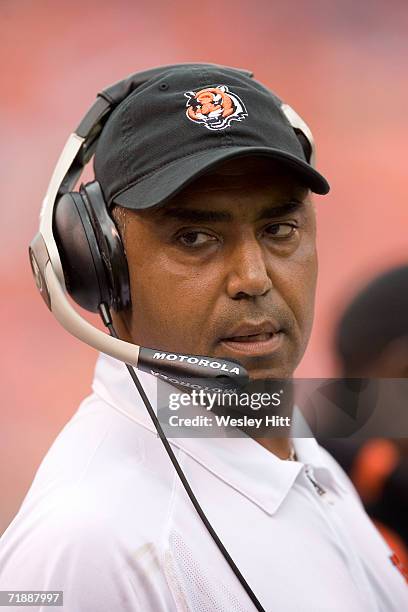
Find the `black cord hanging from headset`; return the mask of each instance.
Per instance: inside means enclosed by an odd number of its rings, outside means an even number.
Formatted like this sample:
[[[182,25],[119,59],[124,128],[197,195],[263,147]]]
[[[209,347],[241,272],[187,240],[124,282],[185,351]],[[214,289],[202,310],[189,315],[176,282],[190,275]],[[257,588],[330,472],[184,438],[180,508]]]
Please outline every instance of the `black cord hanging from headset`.
[[[250,598],[256,608],[260,612],[266,612],[231,557],[209,521],[194,494],[180,465],[177,460],[146,394],[133,367],[128,364],[125,364],[134,383],[145,405],[151,419],[175,469],[183,486],[199,516],[224,557]],[[109,309],[106,304],[102,303],[99,308],[99,311],[104,324],[108,329],[112,337],[119,338],[113,326],[112,320]]]

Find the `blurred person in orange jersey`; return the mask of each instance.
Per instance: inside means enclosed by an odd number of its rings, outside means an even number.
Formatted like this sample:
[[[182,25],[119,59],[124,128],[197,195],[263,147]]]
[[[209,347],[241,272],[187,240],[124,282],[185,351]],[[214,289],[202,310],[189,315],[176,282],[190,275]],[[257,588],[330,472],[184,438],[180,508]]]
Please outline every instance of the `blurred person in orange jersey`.
[[[384,273],[374,279],[360,291],[344,311],[336,330],[335,349],[340,361],[341,375],[346,378],[408,378],[408,265],[402,265]],[[355,442],[337,440],[323,443],[342,465],[351,477],[369,513],[384,536],[404,564],[408,566],[408,439],[389,439],[377,438],[369,440],[362,445]]]

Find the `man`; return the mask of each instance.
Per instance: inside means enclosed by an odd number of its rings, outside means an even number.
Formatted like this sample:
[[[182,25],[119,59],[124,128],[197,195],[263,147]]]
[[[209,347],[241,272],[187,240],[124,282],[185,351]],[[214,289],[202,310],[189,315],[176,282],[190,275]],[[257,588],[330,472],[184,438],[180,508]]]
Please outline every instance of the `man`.
[[[189,69],[179,67],[130,95],[113,113],[102,133],[95,155],[95,173],[120,229],[129,266],[131,307],[114,315],[114,328],[121,339],[162,350],[237,359],[246,367],[252,380],[292,376],[305,350],[311,332],[317,269],[314,208],[309,192],[328,193],[327,181],[309,165],[311,149],[303,130],[294,130],[288,118],[295,115],[259,83],[217,67],[198,65]],[[65,606],[71,611],[249,611],[255,608],[205,528],[185,492],[123,364],[102,354],[97,362],[92,395],[85,400],[50,449],[19,512],[2,539],[0,553],[1,589],[63,590]],[[349,481],[333,459],[314,440],[286,437],[183,437],[170,440],[175,454],[203,510],[265,610],[398,611],[408,602],[404,580],[391,561],[392,554],[367,517]],[[153,406],[158,406],[156,377],[143,372],[138,375]]]

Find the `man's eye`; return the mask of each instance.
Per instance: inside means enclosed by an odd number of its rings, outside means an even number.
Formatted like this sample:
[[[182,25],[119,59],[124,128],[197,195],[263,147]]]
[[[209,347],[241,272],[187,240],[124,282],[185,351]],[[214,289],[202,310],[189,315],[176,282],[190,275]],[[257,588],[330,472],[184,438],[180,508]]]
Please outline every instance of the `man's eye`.
[[[198,231],[190,231],[182,234],[178,236],[178,240],[185,246],[194,247],[199,247],[204,245],[217,239],[216,238],[204,232]]]
[[[266,231],[267,235],[276,238],[288,238],[292,236],[295,232],[297,228],[296,225],[285,223],[278,223],[267,226]]]

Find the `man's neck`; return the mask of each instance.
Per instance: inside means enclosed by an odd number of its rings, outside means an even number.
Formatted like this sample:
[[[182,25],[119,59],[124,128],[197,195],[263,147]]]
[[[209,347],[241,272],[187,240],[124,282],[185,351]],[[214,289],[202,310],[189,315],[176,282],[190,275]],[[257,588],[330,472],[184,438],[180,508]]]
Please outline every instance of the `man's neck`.
[[[253,435],[253,429],[248,430],[245,426],[244,428],[239,428],[266,449],[274,454],[280,459],[285,460],[289,458],[293,447],[289,436],[284,434],[287,432],[282,428],[279,435],[274,427],[273,429],[275,434],[274,436],[268,436],[268,434],[271,430],[270,427],[263,427],[259,433],[266,433],[266,436],[257,436]],[[293,404],[293,387],[290,385],[285,388],[285,405],[282,410],[277,410],[276,413],[279,413],[279,418],[283,418],[283,414],[290,419],[292,418]],[[187,388],[172,382],[172,385],[184,393],[189,393],[192,391]],[[266,417],[267,411],[262,416],[262,411],[261,411],[255,415]],[[238,414],[235,416],[243,416]]]
[[[281,437],[277,438],[252,438],[262,446],[274,454],[279,458],[284,460],[288,459],[292,450],[292,445],[289,437]]]

